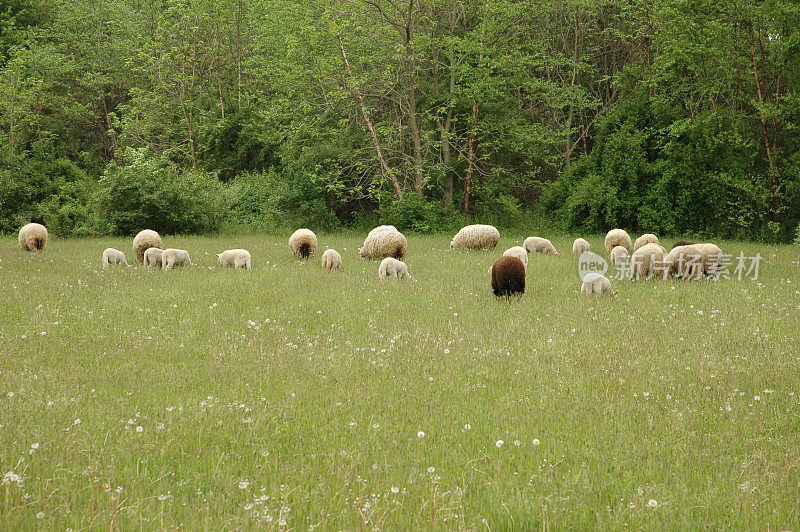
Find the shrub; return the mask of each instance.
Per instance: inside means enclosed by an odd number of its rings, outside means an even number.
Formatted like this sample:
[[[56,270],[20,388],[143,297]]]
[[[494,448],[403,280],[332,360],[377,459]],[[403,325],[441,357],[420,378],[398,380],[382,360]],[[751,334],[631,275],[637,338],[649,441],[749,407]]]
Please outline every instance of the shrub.
[[[26,158],[14,157],[0,160],[0,232],[12,233],[18,230],[20,226],[32,221],[45,224],[51,234],[59,236],[94,234],[94,217],[90,211],[89,204],[93,183],[83,171],[67,159],[58,159],[54,161],[45,161]]]
[[[321,229],[330,230],[338,228],[340,225],[333,208],[336,199],[314,178],[314,174],[298,171],[282,174],[273,168],[265,172],[242,174],[228,184],[231,207],[224,220],[231,225],[252,225],[264,230],[287,230],[299,227],[311,227],[317,230]]]
[[[97,208],[101,223],[108,232],[121,235],[131,235],[144,228],[149,228],[165,234],[190,233],[205,233],[218,230],[229,200],[225,189],[215,176],[206,173],[181,172],[173,163],[162,157],[148,157],[146,150],[137,150],[130,148],[124,152],[122,167],[111,164],[107,167],[100,181],[97,196]]]

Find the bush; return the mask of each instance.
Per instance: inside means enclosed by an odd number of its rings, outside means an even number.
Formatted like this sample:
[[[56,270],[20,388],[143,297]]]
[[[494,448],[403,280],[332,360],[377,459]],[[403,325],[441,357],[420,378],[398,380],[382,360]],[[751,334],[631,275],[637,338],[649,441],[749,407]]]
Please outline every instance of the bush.
[[[28,222],[36,222],[45,224],[51,234],[60,236],[95,234],[94,217],[89,208],[91,193],[94,184],[82,170],[68,160],[43,161],[26,158],[14,157],[0,161],[0,232],[12,233]]]
[[[171,162],[164,158],[147,156],[147,151],[128,148],[124,153],[122,167],[110,163],[100,181],[96,201],[100,222],[106,232],[121,235],[131,235],[147,227],[166,234],[191,233],[205,233],[215,231],[220,227],[228,202],[228,197],[224,188],[215,176],[205,173],[182,172]]]
[[[620,104],[601,122],[593,150],[545,192],[541,205],[543,212],[555,215],[566,229],[602,232],[614,227],[672,235],[689,234],[743,238],[759,235],[768,241],[778,239],[780,230],[770,225],[770,185],[762,169],[756,167],[753,155],[758,149],[742,133],[738,122],[729,112],[721,110],[712,111],[687,119],[680,119],[678,111],[663,102],[643,96]]]
[[[422,233],[429,233],[445,229],[447,225],[447,210],[438,202],[432,202],[426,201],[413,192],[407,192],[400,201],[393,195],[387,194],[381,197],[378,213],[380,222],[396,226],[401,231],[412,231]]]
[[[297,171],[284,176],[273,168],[265,172],[242,174],[228,184],[231,207],[224,220],[231,225],[252,225],[263,230],[292,230],[302,226],[318,229],[332,230],[341,227],[332,206],[336,201],[315,178],[313,173],[308,173]]]

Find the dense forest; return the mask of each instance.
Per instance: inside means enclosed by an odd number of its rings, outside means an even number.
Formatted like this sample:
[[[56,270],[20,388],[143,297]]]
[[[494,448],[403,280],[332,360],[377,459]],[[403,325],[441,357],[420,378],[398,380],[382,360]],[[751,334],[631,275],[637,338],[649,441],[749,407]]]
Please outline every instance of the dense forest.
[[[147,226],[167,233],[215,231],[224,226],[248,225],[267,230],[305,225],[319,229],[363,226],[378,220],[421,233],[458,226],[471,219],[506,226],[533,221],[568,230],[601,231],[614,226],[663,234],[693,234],[781,242],[794,241],[800,227],[800,4],[790,0],[111,0],[0,0],[0,232],[11,232],[30,220],[43,222],[57,235],[129,234]]]

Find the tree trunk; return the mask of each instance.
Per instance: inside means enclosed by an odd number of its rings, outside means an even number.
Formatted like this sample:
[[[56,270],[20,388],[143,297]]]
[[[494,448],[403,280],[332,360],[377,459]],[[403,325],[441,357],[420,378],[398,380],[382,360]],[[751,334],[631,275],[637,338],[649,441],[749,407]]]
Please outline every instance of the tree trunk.
[[[352,89],[360,106],[364,120],[371,135],[381,168],[385,177],[389,178],[392,183],[396,197],[401,200],[403,196],[398,180],[387,164],[377,133],[370,118],[362,95],[357,85],[352,84]],[[348,77],[352,80],[354,76],[345,50],[340,32],[337,29],[336,36],[339,44],[340,50],[346,69]]]
[[[478,105],[477,98],[472,98],[473,105],[472,109],[471,126],[468,138],[468,151],[467,158],[468,166],[465,178],[463,200],[464,212],[465,216],[469,216],[470,202],[470,196],[472,185],[472,177],[474,165],[475,155],[474,143],[475,139],[475,131],[477,126],[478,112]]]
[[[762,116],[760,120],[768,163],[773,200],[773,206],[776,216],[780,213],[781,201],[778,192],[779,185],[777,171],[773,158],[774,145],[770,141],[767,125],[767,118]],[[752,21],[750,21],[750,33],[752,64],[759,103],[763,105],[764,101],[759,72],[757,64],[755,48],[755,36]]]

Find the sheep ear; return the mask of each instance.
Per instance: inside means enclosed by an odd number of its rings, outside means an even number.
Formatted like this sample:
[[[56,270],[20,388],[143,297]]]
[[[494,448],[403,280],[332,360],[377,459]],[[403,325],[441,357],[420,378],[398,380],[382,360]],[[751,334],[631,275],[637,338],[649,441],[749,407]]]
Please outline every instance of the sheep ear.
[[[222,255],[220,254],[216,254],[217,257],[220,257]]]

